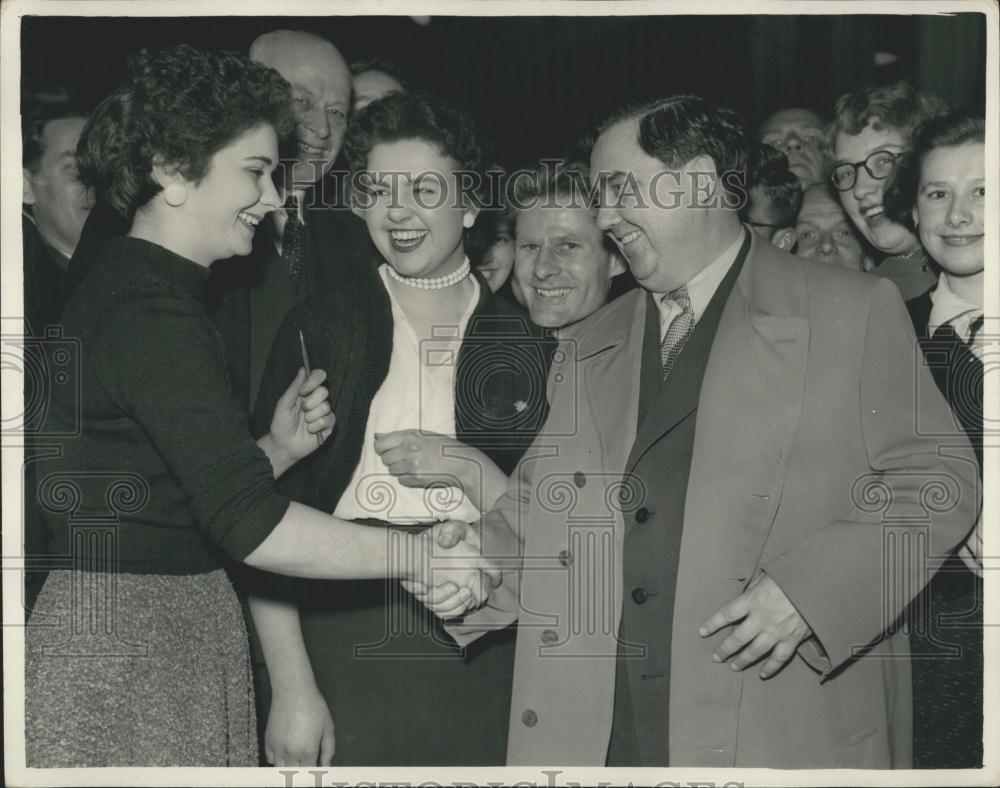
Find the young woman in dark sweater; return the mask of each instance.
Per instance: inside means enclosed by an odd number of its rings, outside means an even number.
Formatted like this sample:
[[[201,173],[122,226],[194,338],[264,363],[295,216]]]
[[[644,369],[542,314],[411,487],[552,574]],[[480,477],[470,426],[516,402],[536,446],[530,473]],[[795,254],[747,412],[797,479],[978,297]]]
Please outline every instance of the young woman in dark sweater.
[[[424,579],[438,560],[426,559],[434,533],[401,536],[399,561],[387,560],[385,534],[313,510],[278,493],[273,481],[330,435],[334,423],[321,370],[307,378],[295,362],[259,441],[251,438],[246,416],[230,389],[222,344],[199,299],[209,266],[216,259],[249,253],[256,224],[279,203],[270,175],[277,161],[278,135],[292,128],[290,89],[277,73],[236,55],[202,53],[185,46],[133,59],[130,79],[100,106],[86,127],[79,149],[80,177],[131,223],[129,235],[114,242],[77,290],[63,317],[66,345],[54,349],[52,360],[66,370],[76,352],[75,375],[55,376],[45,428],[60,454],[39,468],[39,495],[54,551],[73,567],[50,572],[26,629],[26,753],[28,766],[257,765],[257,741],[247,642],[240,605],[222,567],[225,559],[300,577]],[[441,576],[473,596],[480,591],[480,558],[467,543],[458,553],[467,569],[446,567]]]
[[[485,157],[475,128],[463,114],[414,94],[395,94],[373,103],[359,113],[348,133],[345,151],[357,182],[356,205],[382,258],[357,292],[330,292],[306,301],[291,311],[278,335],[259,397],[255,428],[261,431],[291,369],[301,331],[312,356],[331,376],[331,399],[338,423],[332,439],[281,481],[285,493],[338,516],[364,523],[373,533],[425,533],[429,524],[445,519],[476,521],[505,489],[508,475],[536,432],[544,409],[546,367],[542,345],[519,309],[494,296],[463,253],[462,234],[477,218],[472,192],[461,192],[462,172],[469,183],[484,172]],[[336,722],[336,765],[432,765],[504,764],[514,639],[512,630],[499,631],[463,653],[420,604],[393,584],[379,581],[300,584],[281,600],[274,586],[256,589],[271,598],[251,602],[273,689],[266,740],[271,756],[292,763],[315,763],[317,743]],[[466,603],[456,595],[455,611]]]

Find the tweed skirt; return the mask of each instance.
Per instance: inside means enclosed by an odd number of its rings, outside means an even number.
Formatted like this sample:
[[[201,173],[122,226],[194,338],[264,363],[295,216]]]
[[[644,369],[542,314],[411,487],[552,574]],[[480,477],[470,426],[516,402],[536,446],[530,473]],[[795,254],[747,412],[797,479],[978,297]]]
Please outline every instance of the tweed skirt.
[[[68,570],[51,572],[40,593],[26,631],[25,669],[26,713],[26,758],[28,767],[175,766],[256,766],[258,762],[255,711],[247,638],[241,607],[224,570],[196,575],[114,575]]]

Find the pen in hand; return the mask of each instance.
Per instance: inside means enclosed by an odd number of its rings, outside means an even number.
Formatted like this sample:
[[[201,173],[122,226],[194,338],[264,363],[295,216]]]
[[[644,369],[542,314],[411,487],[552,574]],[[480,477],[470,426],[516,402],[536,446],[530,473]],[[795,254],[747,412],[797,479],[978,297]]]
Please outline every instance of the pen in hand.
[[[311,366],[302,330],[300,328],[299,335],[302,363],[307,380],[311,372]],[[323,440],[321,432],[316,434],[317,444],[322,445]]]

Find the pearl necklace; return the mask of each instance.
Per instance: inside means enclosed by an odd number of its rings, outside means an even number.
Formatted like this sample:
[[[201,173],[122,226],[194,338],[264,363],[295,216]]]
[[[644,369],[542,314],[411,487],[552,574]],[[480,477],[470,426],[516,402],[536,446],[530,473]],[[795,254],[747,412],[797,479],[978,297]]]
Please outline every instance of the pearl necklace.
[[[390,265],[386,264],[387,273],[398,282],[410,287],[427,290],[439,290],[448,288],[462,281],[470,274],[471,266],[467,257],[461,266],[453,272],[444,276],[427,278],[405,276],[399,273]]]

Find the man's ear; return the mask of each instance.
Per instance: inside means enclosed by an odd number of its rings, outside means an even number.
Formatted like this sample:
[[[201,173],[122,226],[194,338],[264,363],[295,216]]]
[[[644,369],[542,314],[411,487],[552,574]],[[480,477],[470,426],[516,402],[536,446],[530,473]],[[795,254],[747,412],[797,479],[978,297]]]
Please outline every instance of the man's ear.
[[[23,180],[23,184],[22,203],[26,205],[34,205],[37,200],[34,190],[32,180],[32,174],[28,168],[22,168]]]
[[[682,186],[691,188],[693,204],[699,207],[712,207],[720,198],[721,192],[717,168],[713,159],[707,155],[698,155],[685,164],[684,168],[691,182]]]
[[[771,242],[774,246],[787,252],[792,252],[797,240],[797,234],[795,228],[788,227],[777,230],[773,237],[771,238]]]

